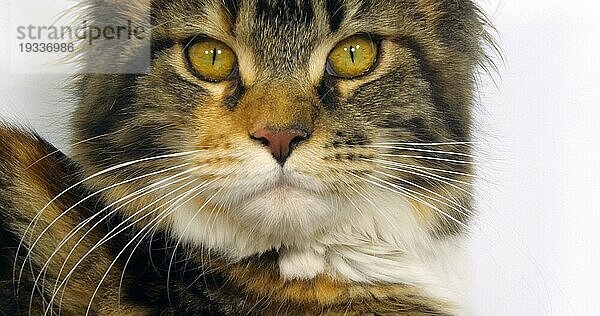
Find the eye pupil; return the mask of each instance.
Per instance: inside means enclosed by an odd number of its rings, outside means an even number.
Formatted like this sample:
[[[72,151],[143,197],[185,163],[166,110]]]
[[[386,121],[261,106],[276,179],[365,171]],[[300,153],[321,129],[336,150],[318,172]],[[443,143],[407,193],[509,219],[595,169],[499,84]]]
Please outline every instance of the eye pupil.
[[[330,75],[341,78],[350,79],[356,78],[364,75],[372,70],[377,58],[378,50],[378,44],[370,37],[366,35],[354,35],[340,42],[331,52],[328,58],[327,70]]]
[[[188,46],[186,51],[189,63],[195,75],[206,81],[217,82],[230,79],[235,72],[237,65],[237,59],[232,49],[222,42],[208,38],[204,38]]]

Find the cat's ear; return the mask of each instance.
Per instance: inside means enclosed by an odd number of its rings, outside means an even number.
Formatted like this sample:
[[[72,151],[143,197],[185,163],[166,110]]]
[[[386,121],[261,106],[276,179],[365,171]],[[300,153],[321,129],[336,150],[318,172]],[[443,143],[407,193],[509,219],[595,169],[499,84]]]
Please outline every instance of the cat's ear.
[[[493,35],[494,29],[483,11],[479,7],[475,1],[469,0],[417,0],[417,6],[421,16],[420,20],[426,23],[428,28],[433,29],[440,39],[454,49],[461,52],[464,58],[467,58],[470,64],[480,66],[487,71],[496,69],[494,62],[498,57],[501,59],[501,54]]]

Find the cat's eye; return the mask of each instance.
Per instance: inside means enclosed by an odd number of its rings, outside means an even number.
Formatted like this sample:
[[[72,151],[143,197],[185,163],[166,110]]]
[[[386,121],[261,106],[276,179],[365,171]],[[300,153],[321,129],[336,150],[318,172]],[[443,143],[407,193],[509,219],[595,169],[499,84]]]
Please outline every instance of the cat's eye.
[[[198,76],[207,81],[218,82],[232,78],[236,71],[237,63],[237,57],[231,48],[222,42],[208,38],[204,38],[189,45],[187,49],[187,56],[190,65]]]
[[[331,52],[328,58],[327,65],[327,70],[330,75],[341,78],[350,79],[362,76],[368,73],[374,66],[377,59],[378,51],[378,43],[366,35],[355,35],[341,41]]]

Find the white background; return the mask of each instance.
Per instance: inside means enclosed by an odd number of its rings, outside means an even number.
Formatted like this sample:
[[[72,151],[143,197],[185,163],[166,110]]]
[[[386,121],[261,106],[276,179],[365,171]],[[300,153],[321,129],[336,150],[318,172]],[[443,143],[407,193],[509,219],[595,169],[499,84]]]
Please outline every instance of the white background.
[[[554,0],[488,0],[480,3],[498,29],[498,41],[504,53],[505,61],[496,77],[497,86],[488,80],[483,82],[481,104],[477,110],[482,146],[482,180],[478,189],[480,218],[471,244],[472,310],[474,315],[600,315],[600,179],[600,78],[600,3],[589,0],[566,1]],[[0,115],[30,125],[62,149],[67,149],[68,117],[71,107],[60,87],[69,78],[65,75],[33,75],[11,74],[8,47],[14,32],[10,29],[7,0],[0,4],[0,90]],[[39,12],[55,9],[45,7],[48,2],[40,0]]]

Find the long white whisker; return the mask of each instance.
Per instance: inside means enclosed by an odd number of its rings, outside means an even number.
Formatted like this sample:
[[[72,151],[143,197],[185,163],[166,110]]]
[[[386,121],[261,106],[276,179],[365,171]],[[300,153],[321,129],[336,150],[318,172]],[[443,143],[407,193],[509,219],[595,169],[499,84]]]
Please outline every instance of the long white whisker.
[[[475,158],[475,156],[474,155],[456,152],[446,151],[434,150],[418,148],[400,147],[396,146],[382,145],[365,145],[360,147],[370,148],[389,149],[408,151],[419,152],[431,153],[440,154],[452,155],[466,157],[471,158]]]
[[[489,144],[486,142],[433,142],[429,143],[409,142],[397,142],[399,143],[391,142],[383,142],[381,143],[373,143],[374,145],[395,146],[439,146],[460,145],[468,145]]]
[[[438,207],[418,197],[418,193],[413,190],[407,189],[382,179],[376,178],[379,181],[391,186],[397,190],[396,192],[403,195],[408,197],[415,201],[419,202],[435,210],[446,218],[457,224],[465,229],[470,232],[473,231],[466,224],[455,218],[446,212],[442,210]],[[428,198],[435,200],[429,196]]]
[[[354,192],[358,194],[363,198],[377,210],[384,218],[390,225],[396,229],[399,229],[397,225],[388,218],[384,211],[379,208],[379,206],[378,206],[367,197],[359,191],[350,185],[348,185]],[[345,171],[348,173],[352,175],[354,175],[351,171]]]
[[[104,137],[118,132],[120,131],[114,131],[116,132],[111,132],[99,135],[82,140],[72,144],[71,147],[74,147],[81,144]],[[24,170],[26,170],[30,169],[33,166],[45,159],[53,155],[61,152],[61,150],[57,149],[43,156],[32,163]]]
[[[140,245],[148,234],[150,233],[150,236],[153,236],[155,232],[157,227],[155,226],[149,230],[142,238],[140,238],[138,242],[133,248],[124,265],[121,275],[119,283],[118,292],[117,290],[118,296],[118,302],[117,307],[120,308],[121,303],[121,291],[123,282],[127,267],[130,261],[135,253],[136,250]],[[199,188],[203,186],[203,184],[201,184],[195,188],[192,192]],[[168,288],[167,289],[167,293],[169,293]],[[184,203],[180,205],[184,205],[186,203]],[[196,197],[197,195],[193,196]]]
[[[393,187],[391,188],[387,187],[383,185],[370,180],[359,176],[353,173],[350,173],[354,176],[362,180],[372,184],[383,189],[393,192],[412,199],[432,208],[452,221],[463,227],[469,231],[471,231],[471,229],[463,223],[453,217],[447,213],[435,206],[419,198],[408,192],[403,188],[395,185],[387,181],[380,179],[376,179],[389,185]]]
[[[463,176],[471,178],[476,178],[477,176],[472,174],[442,169],[415,165],[406,164],[390,160],[375,159],[361,158],[364,160],[379,163],[383,163],[396,166],[407,167],[431,171],[435,171],[437,172],[450,174]]]
[[[451,181],[456,182],[470,187],[474,184],[471,183],[449,178],[441,176],[421,170],[414,168],[410,168],[410,166],[404,167],[391,167],[382,165],[379,167],[389,170],[397,171],[410,174],[440,182],[440,183],[448,185],[470,196],[473,196],[473,193],[455,184],[450,182]]]
[[[105,220],[107,219],[117,212],[123,207],[141,197],[142,196],[186,180],[192,176],[188,176],[181,179],[177,179],[169,182],[142,194],[112,210],[101,219],[95,222],[95,224],[80,238],[67,255],[56,277],[53,292],[55,291],[63,271],[70,257],[77,248],[92,231]],[[142,211],[157,203],[171,194],[196,181],[197,180],[193,180],[179,187],[175,190],[153,202],[141,210],[132,215],[132,217],[137,215]],[[101,243],[109,238],[108,237],[124,223],[121,223],[111,231],[97,243]],[[76,231],[72,231],[67,240],[58,247],[52,255],[56,254],[61,247],[71,238],[76,234]],[[89,254],[96,249],[99,245],[96,245],[89,250]],[[113,206],[107,206],[104,210],[108,209]],[[119,202],[116,202],[110,205],[116,205]],[[102,215],[103,211],[96,213]],[[78,230],[84,227],[83,226],[76,229]],[[126,197],[121,199],[124,200],[128,198]]]
[[[436,196],[456,206],[452,206],[446,203],[426,195],[420,192],[406,188],[403,188],[410,192],[430,199],[441,204],[451,208],[457,211],[466,216],[473,215],[473,211],[466,208],[462,205],[434,191],[419,185],[407,180],[379,171],[374,171],[384,176],[389,177],[394,179],[408,184],[423,190]],[[463,211],[457,209],[454,207],[460,207]]]
[[[171,298],[169,288],[171,270],[173,261],[176,254],[179,246],[182,241],[185,234],[189,228],[193,223],[198,214],[216,197],[222,190],[222,188],[216,192],[208,199],[205,202],[196,212],[192,217],[189,222],[186,226],[178,239],[172,254],[170,260],[167,272],[167,278],[166,282],[168,302],[171,304]]]
[[[204,258],[204,245],[201,245],[200,258],[201,263],[200,268],[202,270],[198,277],[193,280],[186,288],[186,290],[188,290],[201,278],[205,277],[207,271],[206,270],[206,266]],[[204,233],[208,230],[212,231],[212,228],[220,212],[223,208],[223,204],[217,203],[218,207],[216,210],[216,214],[214,207],[210,214],[208,218],[207,222],[210,222],[213,215],[214,213],[215,219],[212,225],[205,226],[205,228]],[[210,249],[208,249],[208,257],[207,262],[211,263],[210,253]],[[206,278],[205,280],[205,285],[206,283]],[[210,229],[207,227],[211,227]]]
[[[182,194],[164,203],[141,217],[115,233],[114,232],[120,227],[124,225],[131,219],[135,217],[143,211],[155,204],[163,198],[153,202],[136,212],[120,223],[114,228],[81,257],[58,287],[55,288],[53,299],[58,292],[66,283],[79,264],[92,252],[122,232],[128,229],[156,212],[166,205],[171,204],[168,208],[164,210],[161,214],[163,214],[170,210],[175,205],[200,188],[211,184],[204,182],[193,189]],[[182,188],[198,180],[193,180],[193,181],[182,186],[162,197],[168,196],[178,191]],[[182,205],[188,202],[191,198],[182,204]],[[177,200],[174,203],[173,200]]]
[[[384,169],[401,172],[410,174],[414,175],[435,181],[439,182],[437,186],[447,185],[464,193],[474,198],[474,194],[468,190],[450,182],[445,180],[444,181],[445,177],[441,177],[434,175],[430,175],[426,172],[420,171],[415,172],[408,169],[402,168],[397,168],[384,166],[380,166]],[[464,183],[462,184],[472,187],[472,184]],[[431,181],[427,181],[430,183],[431,185]]]
[[[422,156],[412,155],[390,154],[380,154],[380,156],[387,157],[411,158],[416,159],[431,160],[436,161],[440,161],[459,164],[472,165],[476,165],[476,163],[474,162],[449,159],[434,157]]]
[[[91,308],[94,299],[102,284],[108,275],[108,274],[112,268],[116,263],[120,257],[131,244],[143,233],[145,229],[142,229],[139,233],[134,236],[131,241],[127,243],[121,251],[115,258],[101,279],[98,285],[93,293],[87,308],[85,316],[88,316],[91,310]],[[152,220],[155,222],[153,227],[156,226],[176,210],[184,204],[180,204],[180,205],[176,207],[167,214],[163,215],[164,212],[156,218]],[[147,226],[152,224],[151,221]],[[217,181],[216,179],[211,182]],[[205,190],[202,191],[201,193]]]
[[[363,218],[364,216],[364,214],[356,204],[349,196],[349,195],[344,192],[342,192],[342,193],[350,203],[359,213]],[[351,186],[349,185],[351,184],[347,183],[348,186]]]
[[[41,214],[53,203],[68,192],[78,187],[84,183],[96,177],[118,169],[124,168],[138,163],[161,159],[180,157],[197,153],[202,150],[196,150],[187,152],[163,155],[139,159],[119,164],[115,166],[107,168],[92,175],[87,177],[80,181],[70,186],[61,192],[52,199],[37,213],[24,231],[16,250],[17,254],[23,245],[27,233],[30,229],[34,229]],[[20,268],[17,280],[16,288],[20,288],[20,281],[22,277],[23,269]],[[13,268],[15,272],[16,270],[18,262],[18,257],[15,259]],[[29,257],[29,253],[24,259],[24,263]]]
[[[66,286],[69,280],[76,269],[91,252],[129,228],[161,209],[161,207],[170,203],[174,200],[182,196],[189,194],[189,191],[188,191],[168,201],[160,206],[149,212],[140,218],[134,221],[118,232],[114,233],[119,227],[124,225],[130,220],[137,216],[137,212],[124,220],[99,241],[79,259],[79,260],[71,269],[60,284],[55,286],[51,300],[54,301],[56,296],[60,291],[61,288],[65,287],[62,293],[59,304],[59,310],[61,309],[62,305],[63,298],[66,290]],[[160,199],[161,200],[165,197],[170,195],[178,191],[182,188],[188,185],[189,183],[174,190]],[[155,201],[150,206],[156,204]],[[191,183],[195,182],[197,180],[193,180]],[[166,212],[170,207],[164,210]],[[145,209],[149,207],[149,206],[142,208]],[[57,282],[61,279],[57,278]]]
[[[166,210],[166,212],[177,205],[184,205],[191,200],[197,197],[199,193],[194,195],[190,198],[180,204],[178,203],[183,200],[188,196],[193,194],[203,188],[212,183],[212,182],[205,181],[195,187],[191,190],[187,191],[180,195],[170,200],[156,208],[149,213],[153,213],[168,204],[171,204]],[[128,258],[123,270],[121,277],[119,286],[118,299],[118,303],[119,307],[121,298],[120,295],[120,291],[125,273],[125,269],[129,261],[133,255],[133,251]],[[131,216],[115,227],[115,229],[125,223],[130,219],[136,216],[144,210],[142,209],[135,214]],[[131,226],[131,224],[113,235],[118,235],[123,231],[127,229]],[[151,214],[146,214],[142,219],[146,217]],[[174,193],[175,191],[168,194],[169,195]],[[181,189],[181,187],[177,189],[177,191]],[[112,234],[112,230],[108,235]]]
[[[170,171],[176,169],[184,167],[190,163],[184,164],[148,174],[143,175],[135,178],[120,182],[93,193],[81,200],[64,211],[47,226],[39,235],[30,247],[29,252],[31,252],[45,233],[65,215],[76,207],[92,197],[105,191],[121,185],[139,180],[149,176],[151,176]],[[125,197],[106,207],[89,218],[76,226],[75,229],[60,242],[58,247],[48,260],[44,266],[45,267],[47,266],[51,259],[57,252],[70,238],[73,235],[79,230],[79,228],[84,226],[96,217],[100,215],[105,210],[122,201],[127,198],[140,192],[146,191],[159,184],[164,181],[158,182],[135,192]],[[37,279],[39,279],[39,274],[33,286],[37,285]],[[169,180],[177,176],[170,177],[164,180]],[[40,275],[44,269],[42,268]]]
[[[119,207],[120,208],[151,192],[155,191],[161,188],[160,184],[171,180],[179,176],[194,170],[194,168],[180,173],[138,190],[126,196],[107,206],[87,219],[80,223],[66,236],[62,239],[58,246],[45,263],[37,277],[35,277],[34,287],[36,286],[43,272],[44,278],[44,282],[42,282],[42,289],[44,288],[45,280],[45,270],[52,259],[65,244],[81,229],[95,218],[101,215],[104,211],[121,202],[131,197],[138,195],[138,196]],[[74,208],[97,193],[100,193],[105,190],[101,190],[81,200],[62,213],[46,227],[32,245],[30,251],[34,248],[37,243],[50,227],[54,224],[67,213]],[[162,173],[186,166],[187,164],[173,167],[161,171],[148,174],[138,177],[107,187],[106,190],[122,184],[132,182],[141,179],[145,177]],[[80,242],[98,225],[105,219],[109,217],[114,211],[106,215],[102,220],[97,222],[77,243],[65,260],[63,264],[63,269],[66,264],[68,259]],[[32,304],[33,296],[33,291],[30,299]],[[160,187],[152,189],[156,186]]]

